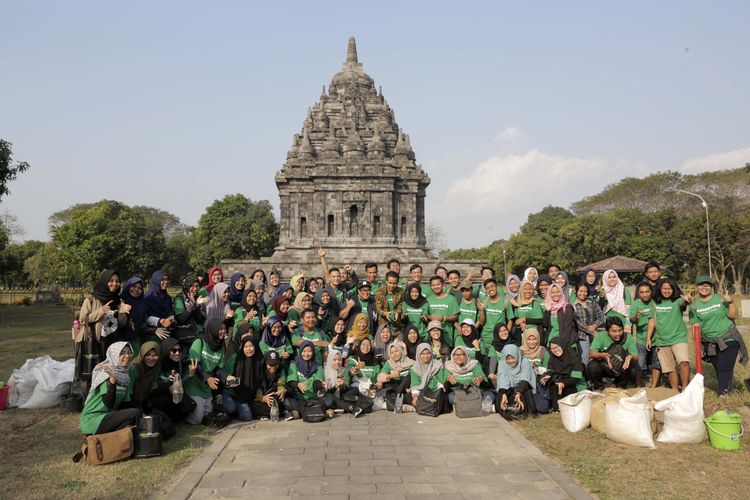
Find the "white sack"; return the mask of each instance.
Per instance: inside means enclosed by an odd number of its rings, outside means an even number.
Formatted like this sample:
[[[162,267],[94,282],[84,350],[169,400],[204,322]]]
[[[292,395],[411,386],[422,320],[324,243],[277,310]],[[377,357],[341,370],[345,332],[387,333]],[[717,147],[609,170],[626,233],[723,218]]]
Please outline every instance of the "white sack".
[[[601,395],[591,391],[585,390],[570,395],[558,401],[559,408],[563,426],[570,432],[574,433],[589,427],[591,419],[592,398]],[[551,390],[558,389],[554,385]]]
[[[704,377],[700,374],[696,374],[686,388],[681,393],[659,402],[655,406],[655,410],[664,410],[664,428],[657,438],[658,442],[683,443],[700,443],[706,439],[706,432],[704,421],[703,401],[704,393]]]
[[[605,425],[608,438],[621,443],[640,447],[655,448],[651,426],[651,410],[645,390],[640,391],[634,396],[621,399],[616,403],[609,403],[605,405]]]

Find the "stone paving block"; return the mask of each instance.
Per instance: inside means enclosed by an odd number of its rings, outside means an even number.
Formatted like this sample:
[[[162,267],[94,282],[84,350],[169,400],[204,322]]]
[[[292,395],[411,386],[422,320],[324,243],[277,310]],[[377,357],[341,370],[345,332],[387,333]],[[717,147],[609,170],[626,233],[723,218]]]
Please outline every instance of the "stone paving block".
[[[544,481],[549,479],[547,475],[540,471],[541,472],[525,472],[507,473],[503,474],[503,478],[507,481],[512,482],[519,482],[528,483],[536,481]]]
[[[421,474],[425,472],[424,467],[416,466],[395,466],[392,465],[388,466],[375,466],[375,474],[382,475],[387,475],[392,474],[396,475],[411,474]]]
[[[297,478],[296,486],[300,488],[315,487],[324,485],[345,484],[349,484],[349,476],[328,476],[311,478],[313,477],[301,477]]]
[[[373,484],[333,484],[331,485],[324,485],[320,487],[322,494],[326,495],[343,494],[349,495],[352,498],[360,498],[362,495],[372,493],[372,494],[376,493],[376,486]]]
[[[402,483],[401,477],[397,475],[349,475],[349,484],[398,484]]]
[[[344,467],[330,467],[326,465],[325,467],[324,474],[325,476],[329,476],[344,475],[348,476],[357,475],[372,475],[374,471],[374,467],[358,467],[354,466]]]
[[[406,485],[402,484],[379,483],[375,485],[377,493],[387,498],[390,498],[390,495],[405,495],[409,493],[408,489]]]

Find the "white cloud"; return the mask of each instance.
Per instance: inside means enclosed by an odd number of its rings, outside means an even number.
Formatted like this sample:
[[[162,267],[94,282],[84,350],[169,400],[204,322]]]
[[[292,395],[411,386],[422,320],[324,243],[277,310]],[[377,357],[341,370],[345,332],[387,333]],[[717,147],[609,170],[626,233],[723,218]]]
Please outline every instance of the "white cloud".
[[[750,147],[722,153],[718,153],[685,161],[680,170],[683,174],[694,174],[707,171],[713,171],[738,168],[743,166],[750,161]]]
[[[521,132],[519,128],[514,126],[509,126],[504,129],[496,136],[495,141],[503,143],[514,143],[520,141],[525,140],[525,136]]]
[[[605,186],[620,179],[625,175],[639,175],[645,166],[626,159],[611,161],[600,158],[561,157],[533,149],[521,154],[495,155],[483,161],[461,178],[452,183],[438,203],[429,207],[432,221],[444,228],[450,248],[482,246],[498,238],[507,237],[524,223],[530,213],[536,212],[548,205],[567,207],[573,202],[599,191]]]

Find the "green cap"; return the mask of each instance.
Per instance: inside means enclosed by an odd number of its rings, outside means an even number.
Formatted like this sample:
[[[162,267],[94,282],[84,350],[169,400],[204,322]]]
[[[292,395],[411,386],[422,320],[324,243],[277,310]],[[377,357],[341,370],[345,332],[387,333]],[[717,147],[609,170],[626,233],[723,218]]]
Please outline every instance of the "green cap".
[[[695,282],[696,285],[699,285],[703,283],[708,283],[715,287],[714,280],[708,275],[702,275],[698,276]]]

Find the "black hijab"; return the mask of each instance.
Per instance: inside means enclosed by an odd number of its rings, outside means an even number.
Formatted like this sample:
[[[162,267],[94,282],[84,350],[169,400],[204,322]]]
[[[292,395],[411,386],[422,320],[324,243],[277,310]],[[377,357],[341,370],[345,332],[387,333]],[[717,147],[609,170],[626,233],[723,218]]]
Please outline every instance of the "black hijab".
[[[361,341],[355,350],[355,356],[358,361],[364,362],[366,366],[370,366],[375,365],[377,361],[375,357],[374,347],[372,341],[368,338],[366,338]],[[364,342],[369,342],[371,347],[370,352],[368,353],[362,353],[361,347]]]
[[[137,276],[133,276],[124,284],[121,296],[123,302],[131,306],[129,317],[133,324],[133,331],[140,332],[141,328],[145,322],[147,317],[147,307],[144,298],[143,291],[137,299],[129,294],[131,287],[140,282],[143,288],[143,282],[141,278]]]
[[[464,336],[461,332],[462,325],[461,324],[458,333],[461,337],[463,341],[467,346],[471,347],[474,340],[481,340],[481,336],[478,331],[475,325],[469,325],[471,328],[471,332],[468,336]]]
[[[427,302],[426,298],[422,295],[421,290],[421,286],[416,283],[410,283],[406,288],[403,300],[409,306],[413,308],[420,308]],[[418,290],[420,294],[416,300],[411,299],[410,291],[415,288]]]
[[[493,336],[492,345],[498,354],[500,353],[506,344],[515,344],[514,339],[512,338],[510,330],[508,330],[508,339],[501,339],[499,336],[499,332],[502,327],[506,327],[506,331],[508,326],[504,323],[500,322],[494,326],[493,331]]]
[[[182,366],[181,359],[176,362],[170,359],[171,350],[180,343],[176,338],[170,337],[163,341],[160,347],[160,360],[162,372],[170,372],[174,370],[179,374],[182,375]]]
[[[112,311],[118,308],[120,304],[120,287],[115,292],[111,292],[109,289],[108,283],[113,275],[120,275],[114,270],[105,270],[95,283],[92,295],[104,305],[110,302],[109,306]]]
[[[416,361],[416,350],[418,345],[423,342],[423,340],[420,334],[418,329],[413,325],[408,322],[404,328],[403,339],[404,344],[405,342],[408,357]],[[417,334],[417,338],[415,342],[409,342],[408,335],[410,330],[414,330]]]
[[[258,301],[257,294],[252,288],[249,287],[244,290],[240,302],[240,306],[245,310],[246,314],[253,310],[257,311],[260,315],[260,310],[258,305]],[[256,303],[252,305],[248,304],[247,297],[250,293],[256,294]]]
[[[204,328],[204,340],[212,351],[220,351],[224,346],[224,342],[219,337],[220,328],[223,323],[221,319],[213,318],[207,321]]]
[[[144,300],[147,306],[148,315],[160,318],[166,318],[173,315],[172,302],[167,290],[161,290],[160,285],[162,279],[167,273],[163,270],[157,270],[152,274],[148,291],[146,292]]]
[[[556,374],[566,376],[570,376],[573,371],[583,371],[582,364],[579,355],[572,347],[564,345],[564,341],[559,337],[556,337],[550,340],[550,345],[555,344],[562,348],[563,353],[560,357],[556,357],[549,348],[548,352],[550,353],[550,358],[547,366],[548,370]]]
[[[582,273],[579,285],[586,285],[588,292],[588,296],[589,300],[597,299],[598,293],[595,287],[597,287],[598,275],[593,268],[586,268]],[[594,272],[595,276],[594,284],[588,284],[587,277],[590,272]]]
[[[237,289],[235,285],[238,280],[245,277],[241,272],[235,272],[230,279],[230,285],[229,289],[230,295],[230,302],[235,303],[240,303],[244,296],[244,292],[247,287],[243,287],[242,289]]]
[[[540,284],[545,281],[548,285],[552,285],[553,281],[550,276],[546,274],[543,274],[538,277],[537,284],[537,288],[536,288],[538,296],[543,299],[545,298],[541,293],[540,288]]]
[[[254,337],[248,336],[241,340],[234,367],[234,375],[240,379],[240,385],[235,388],[235,399],[240,403],[248,403],[252,401],[259,386],[261,381],[261,370],[264,370],[263,359],[259,346]],[[252,356],[247,357],[244,352],[244,348],[246,343],[252,343],[255,349]]]

